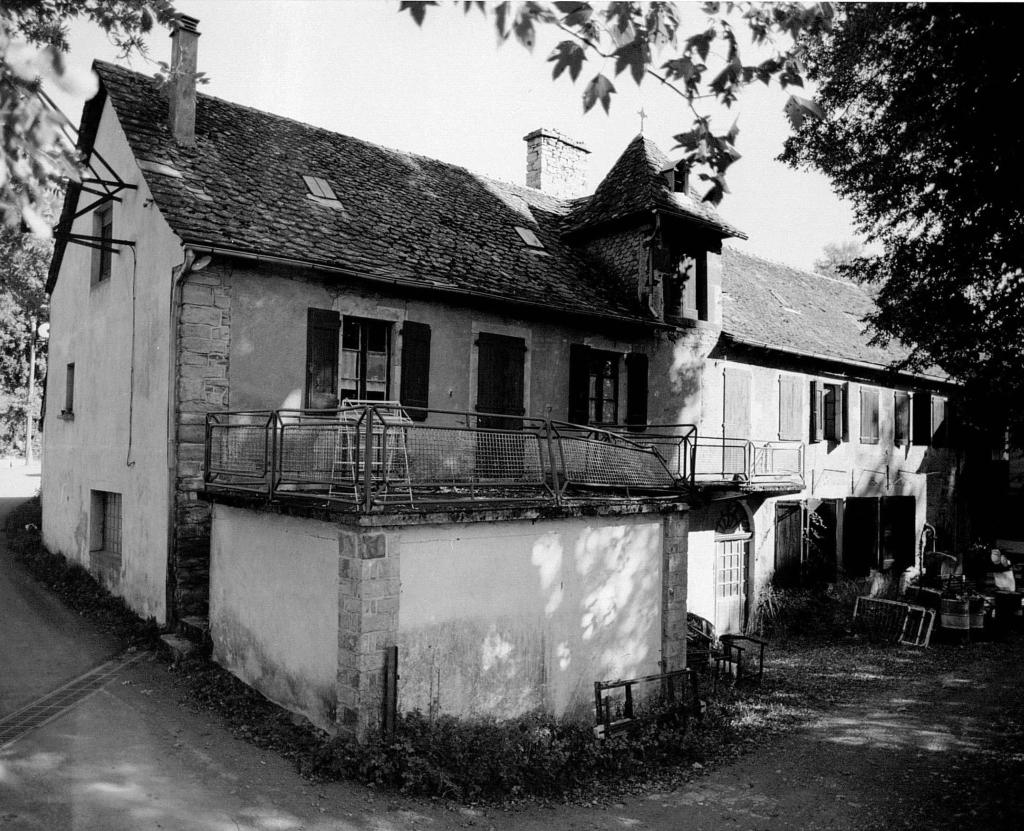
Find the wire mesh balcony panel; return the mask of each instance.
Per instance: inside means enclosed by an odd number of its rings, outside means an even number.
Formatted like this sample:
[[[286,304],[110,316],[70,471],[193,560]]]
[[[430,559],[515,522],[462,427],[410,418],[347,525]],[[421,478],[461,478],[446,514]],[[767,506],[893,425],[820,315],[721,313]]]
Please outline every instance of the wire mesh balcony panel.
[[[576,427],[571,425],[558,425],[555,435],[561,467],[562,478],[565,484],[586,487],[650,490],[671,489],[676,485],[676,479],[659,454],[653,449],[623,438],[617,434],[601,430]]]
[[[211,414],[207,420],[206,483],[214,489],[234,489],[262,493],[270,499],[310,499],[340,503],[364,512],[389,506],[412,506],[480,500],[494,502],[542,500],[560,501],[567,488],[677,492],[691,470],[692,426],[680,435],[646,436],[644,443],[600,429],[517,416],[510,427],[491,427],[488,414],[427,410],[430,423],[408,419],[397,402],[354,402],[336,411],[287,410],[240,414]]]
[[[800,442],[767,442],[753,447],[751,478],[753,482],[770,482],[787,483],[801,487],[804,481],[804,445]]]
[[[207,482],[219,484],[228,484],[244,488],[259,488],[269,487],[270,465],[270,446],[269,413],[246,413],[224,414],[217,413],[208,417],[206,459]]]
[[[694,468],[696,481],[729,481],[746,478],[749,474],[748,455],[749,441],[743,439],[721,438],[707,438],[699,437],[696,441]]]

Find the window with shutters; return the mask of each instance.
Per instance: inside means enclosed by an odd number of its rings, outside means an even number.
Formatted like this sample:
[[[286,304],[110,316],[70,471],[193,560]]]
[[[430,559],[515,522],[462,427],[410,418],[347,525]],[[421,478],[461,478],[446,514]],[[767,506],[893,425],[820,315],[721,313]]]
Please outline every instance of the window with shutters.
[[[341,335],[341,349],[339,375],[339,399],[366,400],[385,400],[389,399],[391,323],[384,321],[346,316],[342,318]]]
[[[795,376],[779,375],[779,439],[784,440],[802,440],[803,430],[802,393],[803,386],[800,379]]]
[[[578,424],[614,424],[618,422],[619,370],[619,353],[598,350],[577,343],[570,346],[570,382],[569,421]]]
[[[482,416],[477,420],[480,427],[496,429],[521,429],[524,409],[525,339],[482,332],[478,334],[477,395],[476,410],[492,416]]]
[[[338,407],[338,366],[339,332],[342,321],[337,311],[310,308],[307,314],[307,347],[306,360],[305,407],[312,409],[332,409]]]
[[[909,393],[897,390],[894,394],[894,444],[899,445],[909,444],[911,433],[911,401]]]
[[[879,440],[879,390],[862,386],[860,390],[860,442],[866,444],[877,444]]]
[[[402,327],[401,386],[400,400],[411,419],[421,421],[427,419],[427,414],[422,408],[429,407],[430,341],[431,330],[429,325],[406,320]]]
[[[847,440],[847,384],[824,384],[824,390],[823,401],[824,437],[827,441],[839,443]]]

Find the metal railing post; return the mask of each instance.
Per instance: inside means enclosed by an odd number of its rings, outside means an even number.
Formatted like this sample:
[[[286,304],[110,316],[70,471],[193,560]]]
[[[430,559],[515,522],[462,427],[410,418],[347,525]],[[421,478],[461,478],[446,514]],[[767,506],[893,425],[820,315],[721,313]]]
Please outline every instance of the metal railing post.
[[[561,506],[561,494],[558,474],[555,457],[553,430],[553,426],[550,418],[545,418],[545,427],[548,455],[549,463],[551,471],[552,487],[556,504]]]
[[[270,432],[270,463],[267,467],[267,443],[265,438],[264,445],[264,464],[268,469],[269,476],[268,481],[268,498],[272,499],[276,491],[279,468],[278,454],[280,445],[283,449],[283,438],[279,444],[278,437],[278,425],[281,424],[283,430],[283,423],[280,418],[279,411],[274,410],[268,419],[267,428]]]
[[[371,407],[366,407],[363,414],[366,419],[365,442],[366,451],[363,462],[364,474],[363,478],[364,482],[363,507],[365,512],[369,513],[372,509],[373,502],[372,487],[373,475],[372,471],[373,461],[373,418],[374,412]]]

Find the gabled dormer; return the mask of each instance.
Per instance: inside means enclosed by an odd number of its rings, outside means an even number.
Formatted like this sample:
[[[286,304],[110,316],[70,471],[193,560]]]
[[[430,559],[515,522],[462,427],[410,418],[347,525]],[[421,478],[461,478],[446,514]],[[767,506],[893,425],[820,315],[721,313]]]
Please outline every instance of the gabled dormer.
[[[627,291],[635,292],[639,301],[656,318],[676,325],[688,325],[686,321],[705,321],[713,325],[721,325],[721,277],[720,256],[722,239],[747,236],[723,220],[711,206],[705,203],[689,188],[687,166],[671,160],[649,139],[639,134],[621,155],[590,198],[580,199],[570,215],[565,237],[584,252]]]

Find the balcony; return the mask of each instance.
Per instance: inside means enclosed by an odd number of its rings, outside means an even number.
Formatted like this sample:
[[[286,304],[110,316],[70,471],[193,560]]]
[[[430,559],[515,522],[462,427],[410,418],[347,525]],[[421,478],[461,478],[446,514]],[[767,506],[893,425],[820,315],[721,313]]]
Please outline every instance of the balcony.
[[[804,489],[804,443],[797,441],[756,441],[751,439],[702,436],[694,439],[694,455],[695,483],[698,487],[713,488],[730,487],[746,492],[796,492]]]
[[[207,416],[204,478],[208,494],[235,493],[274,501],[311,502],[360,513],[522,502],[561,505],[572,502],[654,495],[674,499],[693,486],[696,431],[692,425],[676,425],[656,433],[630,434],[548,420],[437,410],[412,410],[387,401],[351,404],[332,411],[286,410],[216,413]]]

